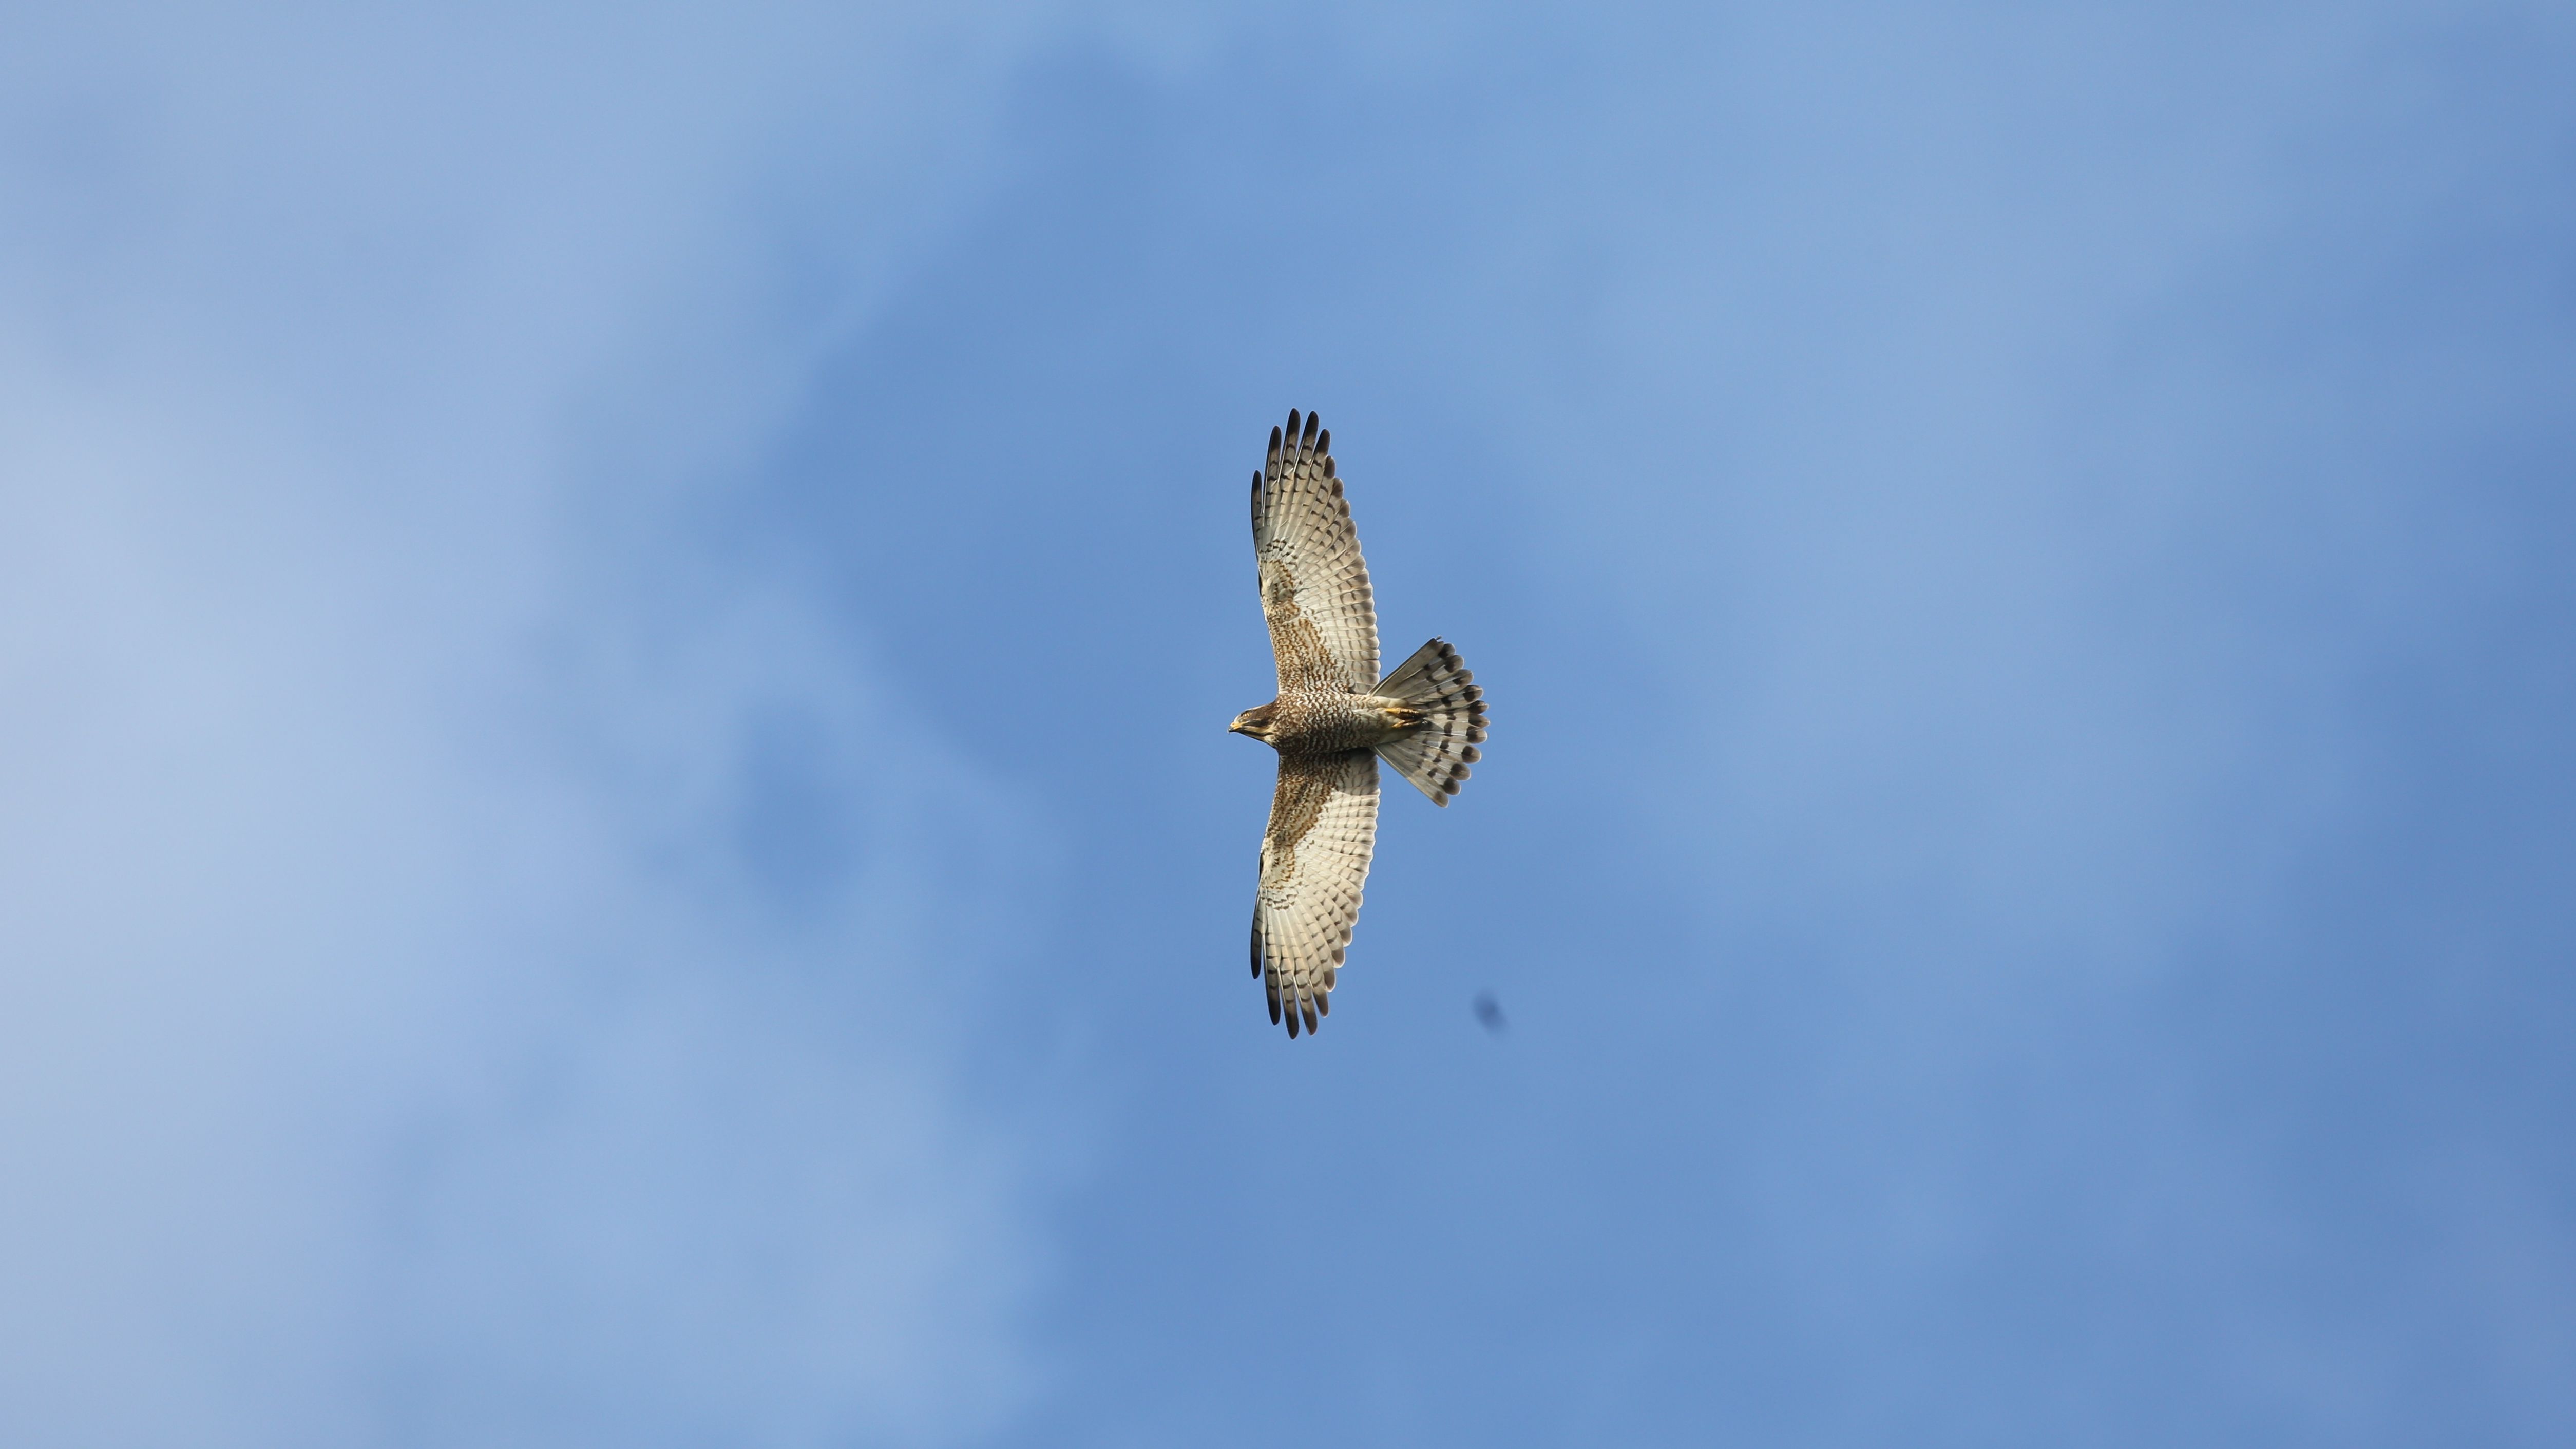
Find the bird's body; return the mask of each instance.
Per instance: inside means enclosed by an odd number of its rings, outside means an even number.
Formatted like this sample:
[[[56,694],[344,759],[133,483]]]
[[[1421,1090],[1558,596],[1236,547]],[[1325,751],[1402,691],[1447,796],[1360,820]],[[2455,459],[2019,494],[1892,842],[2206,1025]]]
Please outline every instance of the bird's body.
[[[1450,647],[1436,637],[1383,679],[1376,678],[1378,644],[1371,586],[1329,447],[1330,436],[1292,410],[1285,433],[1274,429],[1265,469],[1253,479],[1252,511],[1261,596],[1278,670],[1278,697],[1237,717],[1231,728],[1271,744],[1279,753],[1279,776],[1264,844],[1252,936],[1252,969],[1264,981],[1273,1022],[1285,1021],[1290,1037],[1317,1029],[1345,957],[1373,850],[1380,757],[1440,806],[1456,794],[1486,735],[1483,696]]]
[[[1273,702],[1247,714],[1247,722],[1267,726],[1259,736],[1285,756],[1306,758],[1358,750],[1370,750],[1403,737],[1424,722],[1421,711],[1396,699],[1321,688],[1283,691]]]

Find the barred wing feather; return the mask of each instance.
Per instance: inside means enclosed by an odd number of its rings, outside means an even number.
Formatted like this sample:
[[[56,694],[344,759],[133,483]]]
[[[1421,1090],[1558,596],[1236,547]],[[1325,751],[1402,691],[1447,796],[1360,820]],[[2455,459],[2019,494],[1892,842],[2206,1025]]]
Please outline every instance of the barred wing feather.
[[[1264,610],[1271,632],[1281,692],[1325,687],[1365,692],[1377,679],[1378,641],[1371,586],[1341,482],[1317,418],[1291,410],[1285,430],[1274,429],[1264,470],[1252,480],[1251,514]]]
[[[1290,1037],[1315,1030],[1324,1015],[1356,921],[1371,860],[1379,796],[1375,753],[1362,750],[1318,757],[1281,757],[1276,794],[1263,846],[1250,952],[1252,972],[1263,980],[1274,1024],[1284,1021]]]

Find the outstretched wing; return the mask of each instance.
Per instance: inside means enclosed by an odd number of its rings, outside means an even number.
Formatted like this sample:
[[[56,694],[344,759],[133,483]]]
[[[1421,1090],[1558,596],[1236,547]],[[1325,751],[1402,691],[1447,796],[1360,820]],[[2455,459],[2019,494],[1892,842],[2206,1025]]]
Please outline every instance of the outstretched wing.
[[[1317,1029],[1319,1017],[1329,1013],[1329,999],[1359,911],[1372,854],[1379,798],[1375,752],[1359,750],[1320,757],[1281,756],[1277,788],[1264,842],[1250,947],[1251,971],[1263,980],[1273,1023],[1284,1020],[1290,1037]]]
[[[1378,643],[1372,591],[1348,506],[1329,451],[1329,435],[1314,417],[1291,411],[1285,432],[1274,428],[1264,470],[1252,483],[1251,512],[1262,601],[1272,637],[1281,693],[1319,687],[1365,691],[1377,680]]]

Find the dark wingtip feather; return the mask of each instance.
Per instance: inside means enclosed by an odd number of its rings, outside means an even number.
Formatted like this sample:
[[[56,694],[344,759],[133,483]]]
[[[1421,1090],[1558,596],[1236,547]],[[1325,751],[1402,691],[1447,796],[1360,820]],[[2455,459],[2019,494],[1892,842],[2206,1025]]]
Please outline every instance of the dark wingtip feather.
[[[1320,419],[1318,414],[1310,413],[1306,416],[1303,437],[1303,446],[1312,449],[1318,435]]]

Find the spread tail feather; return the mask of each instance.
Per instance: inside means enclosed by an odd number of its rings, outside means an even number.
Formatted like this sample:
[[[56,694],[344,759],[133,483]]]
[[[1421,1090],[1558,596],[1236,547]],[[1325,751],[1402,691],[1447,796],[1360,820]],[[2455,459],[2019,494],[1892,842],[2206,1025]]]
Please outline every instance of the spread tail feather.
[[[1371,692],[1412,706],[1425,714],[1425,723],[1401,738],[1377,747],[1377,753],[1436,804],[1444,807],[1470,773],[1468,766],[1480,758],[1478,747],[1487,737],[1484,697],[1452,647],[1435,637],[1380,681]]]

